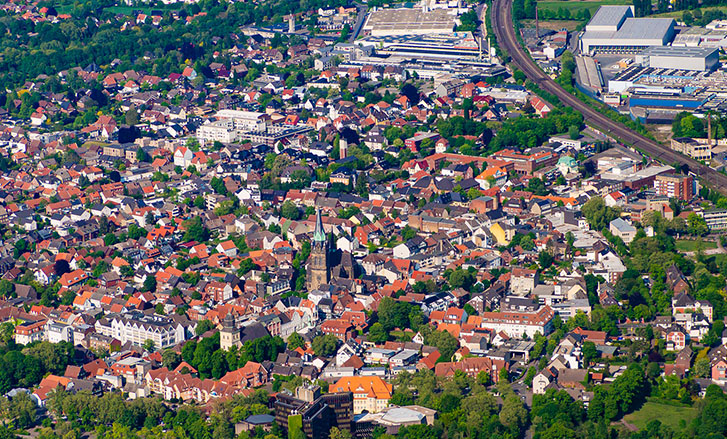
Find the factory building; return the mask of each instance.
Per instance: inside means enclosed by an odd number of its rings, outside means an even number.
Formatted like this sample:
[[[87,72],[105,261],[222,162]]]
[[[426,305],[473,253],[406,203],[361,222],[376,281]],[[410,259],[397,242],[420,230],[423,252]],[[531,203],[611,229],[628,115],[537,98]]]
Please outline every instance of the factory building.
[[[633,6],[617,5],[600,6],[600,8],[588,23],[580,41],[581,51],[590,55],[598,53],[619,54],[636,54],[652,46],[663,46],[671,42],[675,34],[675,21],[670,18],[635,18]]]
[[[370,36],[358,41],[377,48],[377,54],[400,56],[410,58],[428,58],[461,60],[466,59],[477,59],[482,56],[482,52],[477,41],[471,32],[450,32],[444,33],[421,35],[375,36]]]
[[[457,16],[456,12],[445,9],[435,9],[430,11],[425,9],[411,8],[400,8],[396,9],[383,9],[375,11],[369,14],[366,22],[363,27],[364,31],[373,36],[414,35],[425,35],[445,33],[450,33],[454,31]]]
[[[672,149],[696,160],[710,161],[712,157],[712,146],[707,143],[703,143],[695,139],[686,137],[671,138],[671,149]]]
[[[695,47],[686,47],[659,46],[648,48],[637,55],[635,61],[645,67],[671,69],[694,71],[714,71],[719,65],[719,52],[717,48]]]
[[[635,88],[629,98],[629,107],[661,108],[662,109],[677,109],[681,111],[693,111],[699,108],[709,99],[709,96],[698,94],[663,92],[658,90]]]

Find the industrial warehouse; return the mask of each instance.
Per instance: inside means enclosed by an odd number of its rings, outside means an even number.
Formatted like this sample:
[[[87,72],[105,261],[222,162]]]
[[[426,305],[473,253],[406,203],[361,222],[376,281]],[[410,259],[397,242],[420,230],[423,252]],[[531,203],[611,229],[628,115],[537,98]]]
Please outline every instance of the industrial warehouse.
[[[586,26],[585,33],[581,36],[580,47],[581,51],[585,54],[593,55],[597,53],[620,54],[636,54],[651,46],[663,46],[671,42],[675,34],[675,21],[670,18],[634,18],[634,11],[632,6],[601,6]]]
[[[430,10],[426,8],[401,8],[397,9],[383,9],[370,13],[362,30],[373,36],[414,35],[448,33],[453,31],[456,24],[457,10],[438,9]]]
[[[446,33],[421,35],[380,36],[370,36],[359,41],[363,44],[369,44],[377,48],[377,54],[394,55],[409,57],[440,58],[447,59],[477,59],[483,55],[479,45],[471,32],[450,32]]]
[[[727,33],[714,23],[704,27],[693,27],[677,26],[673,18],[635,18],[633,6],[601,6],[588,23],[579,40],[580,53],[576,57],[576,86],[586,94],[602,101],[634,119],[649,123],[669,123],[679,113],[685,111],[700,113],[707,111],[727,112],[727,98],[722,91],[727,85],[727,71],[720,68],[720,49]]]
[[[658,46],[648,48],[637,55],[635,59],[636,63],[653,68],[674,69],[692,71],[711,71],[716,69],[719,65],[719,52],[717,48],[699,47],[679,47],[667,46],[659,47]]]

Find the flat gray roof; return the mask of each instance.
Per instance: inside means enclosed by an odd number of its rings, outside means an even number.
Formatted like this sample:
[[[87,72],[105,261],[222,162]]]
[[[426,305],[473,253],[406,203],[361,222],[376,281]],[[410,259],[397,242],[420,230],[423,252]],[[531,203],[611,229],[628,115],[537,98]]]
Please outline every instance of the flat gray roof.
[[[613,220],[609,223],[621,232],[635,232],[637,229],[633,226],[622,219],[621,218],[617,218]]]
[[[624,5],[605,5],[600,7],[596,13],[591,19],[588,24],[594,26],[603,26],[618,25],[624,15],[628,13],[631,18],[630,11],[631,7]]]
[[[616,31],[587,31],[582,35],[582,40],[629,40],[630,43],[634,43],[640,40],[662,40],[673,26],[674,20],[670,18],[627,18],[621,27]],[[624,44],[617,41],[613,41],[612,45],[617,45]],[[645,41],[644,46],[651,44]]]
[[[715,48],[699,47],[663,46],[656,46],[645,49],[640,55],[651,56],[659,56],[682,57],[688,58],[701,57],[706,58],[719,50]]]
[[[377,28],[381,27],[412,26],[428,27],[446,25],[454,25],[456,17],[444,9],[435,9],[430,11],[424,12],[420,9],[408,8],[401,8],[397,9],[382,9],[371,13],[365,27],[372,27]]]
[[[673,24],[674,20],[670,18],[627,18],[619,30],[615,33],[614,37],[619,39],[662,38]]]

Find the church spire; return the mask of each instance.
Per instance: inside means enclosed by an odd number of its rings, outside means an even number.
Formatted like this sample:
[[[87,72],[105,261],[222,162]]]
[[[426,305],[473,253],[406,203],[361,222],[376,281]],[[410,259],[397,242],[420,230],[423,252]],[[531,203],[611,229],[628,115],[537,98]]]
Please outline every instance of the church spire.
[[[306,270],[306,282],[308,291],[312,291],[320,288],[320,286],[328,283],[330,279],[329,255],[327,243],[327,239],[321,220],[320,210],[316,210],[316,224],[313,236],[313,240]]]
[[[326,236],[322,225],[322,221],[320,213],[320,209],[316,209],[316,223],[313,238],[314,243],[324,243],[326,240]]]

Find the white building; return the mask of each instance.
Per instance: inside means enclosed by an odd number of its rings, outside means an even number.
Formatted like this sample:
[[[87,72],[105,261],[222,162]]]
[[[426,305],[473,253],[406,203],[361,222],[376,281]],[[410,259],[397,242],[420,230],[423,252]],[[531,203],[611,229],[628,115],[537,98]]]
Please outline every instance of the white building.
[[[616,236],[620,238],[627,244],[631,243],[635,237],[637,232],[636,228],[628,222],[620,218],[616,218],[610,222],[609,227],[611,233]]]
[[[491,329],[497,332],[505,332],[509,337],[516,338],[520,338],[525,334],[530,338],[534,337],[537,332],[545,336],[550,333],[552,329],[552,320],[555,314],[553,310],[548,306],[544,306],[536,312],[486,312],[482,314],[482,327]]]
[[[41,319],[41,321],[21,323],[15,327],[15,343],[22,345],[26,345],[35,341],[42,341],[44,338],[44,333],[45,321]]]
[[[97,331],[102,334],[119,340],[122,344],[128,342],[141,346],[148,340],[152,340],[156,349],[172,346],[182,342],[186,339],[184,326],[167,317],[154,315],[150,316],[139,312],[130,312],[125,314],[115,314],[97,321],[95,326]]]
[[[588,23],[580,41],[581,51],[585,54],[606,53],[621,54],[638,53],[651,46],[664,46],[672,40],[675,34],[675,20],[670,18],[634,18],[634,7],[623,5],[607,5],[600,8]]]
[[[211,142],[218,141],[224,143],[231,143],[239,139],[239,135],[238,131],[234,129],[234,122],[227,120],[223,121],[218,121],[206,123],[197,129],[196,135],[200,142]]]
[[[45,337],[47,341],[52,343],[69,342],[74,342],[73,332],[73,328],[69,325],[50,321],[45,325]]]
[[[264,131],[266,126],[266,119],[267,117],[265,113],[246,111],[225,109],[217,112],[215,116],[219,121],[231,121],[233,129],[251,132],[260,131]]]
[[[176,149],[174,155],[174,165],[179,166],[183,168],[187,168],[191,163],[194,156],[193,152],[189,149],[183,146]]]
[[[719,51],[717,48],[699,47],[690,47],[658,46],[648,48],[636,56],[636,62],[641,64],[646,67],[695,71],[711,71],[715,69],[719,66]]]

